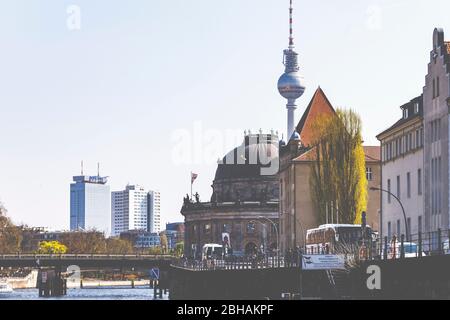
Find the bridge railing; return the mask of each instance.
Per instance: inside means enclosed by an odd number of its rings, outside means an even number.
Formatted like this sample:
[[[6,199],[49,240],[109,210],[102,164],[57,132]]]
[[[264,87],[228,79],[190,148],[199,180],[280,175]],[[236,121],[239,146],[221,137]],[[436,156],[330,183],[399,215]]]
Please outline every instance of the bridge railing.
[[[23,254],[17,253],[19,254],[0,254],[0,259],[4,260],[21,259],[25,260],[30,259],[36,260],[37,259],[68,259],[66,260],[75,259],[80,260],[87,259],[116,259],[118,260],[123,259],[138,259],[143,260],[147,259],[162,260],[169,260],[175,257],[171,255],[143,255],[139,254],[133,255],[125,254],[127,255],[107,254]]]

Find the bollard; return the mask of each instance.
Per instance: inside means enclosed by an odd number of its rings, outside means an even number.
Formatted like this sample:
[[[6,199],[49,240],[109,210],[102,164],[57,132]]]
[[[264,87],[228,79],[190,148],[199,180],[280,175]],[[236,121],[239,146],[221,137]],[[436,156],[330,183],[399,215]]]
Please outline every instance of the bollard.
[[[131,280],[131,286],[133,290],[135,288],[135,284],[134,280]]]

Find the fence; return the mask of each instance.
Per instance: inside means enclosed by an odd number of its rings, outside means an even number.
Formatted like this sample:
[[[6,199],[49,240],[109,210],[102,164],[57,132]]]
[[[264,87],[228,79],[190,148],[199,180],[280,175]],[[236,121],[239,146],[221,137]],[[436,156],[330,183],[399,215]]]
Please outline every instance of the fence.
[[[449,242],[450,234],[450,230],[441,231],[440,229],[434,232],[420,233],[408,236],[402,235],[400,237],[392,236],[391,238],[385,237],[381,239],[374,239],[370,237],[365,240],[361,239],[356,243],[349,244],[341,243],[335,244],[331,247],[327,245],[319,244],[314,248],[307,250],[305,248],[289,251],[284,256],[270,255],[246,256],[242,257],[231,256],[226,258],[208,259],[203,261],[184,259],[176,261],[173,265],[183,268],[197,271],[212,270],[236,270],[257,269],[298,267],[300,263],[300,256],[303,254],[313,255],[334,254],[345,255],[345,260],[348,264],[352,264],[362,260],[377,260],[415,258],[419,258],[427,256],[442,255],[450,254]]]

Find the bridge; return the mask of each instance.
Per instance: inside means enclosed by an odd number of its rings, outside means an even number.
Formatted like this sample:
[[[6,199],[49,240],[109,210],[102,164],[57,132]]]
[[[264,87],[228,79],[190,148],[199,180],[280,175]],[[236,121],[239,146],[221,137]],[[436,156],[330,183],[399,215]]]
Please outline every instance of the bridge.
[[[156,267],[164,269],[168,269],[175,257],[170,255],[130,255],[86,254],[17,254],[13,255],[0,255],[0,267],[26,268],[51,267],[62,269],[75,264],[81,268],[144,268],[146,269]]]
[[[159,296],[162,297],[162,290],[168,289],[168,275],[170,266],[176,257],[169,255],[124,255],[92,254],[16,254],[14,255],[0,255],[0,268],[39,268],[39,273],[37,279],[37,286],[39,290],[39,296],[61,296],[67,294],[67,273],[66,271],[69,266],[77,266],[80,270],[93,269],[121,269],[148,270],[154,268],[160,268],[160,277],[157,283],[154,287],[155,297],[159,289]]]

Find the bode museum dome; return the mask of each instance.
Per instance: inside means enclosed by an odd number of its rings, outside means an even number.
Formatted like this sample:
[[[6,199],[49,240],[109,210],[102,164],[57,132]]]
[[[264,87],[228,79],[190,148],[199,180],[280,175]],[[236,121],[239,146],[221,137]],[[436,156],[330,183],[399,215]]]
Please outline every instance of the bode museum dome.
[[[185,255],[190,258],[200,258],[203,244],[222,244],[229,247],[234,255],[251,255],[259,252],[266,253],[273,252],[277,247],[279,188],[277,176],[279,165],[278,136],[274,134],[256,134],[246,133],[242,144],[226,154],[218,164],[212,187],[212,193],[210,202],[200,202],[198,196],[193,199],[186,197],[181,211],[185,218]]]

